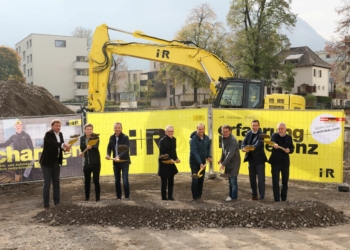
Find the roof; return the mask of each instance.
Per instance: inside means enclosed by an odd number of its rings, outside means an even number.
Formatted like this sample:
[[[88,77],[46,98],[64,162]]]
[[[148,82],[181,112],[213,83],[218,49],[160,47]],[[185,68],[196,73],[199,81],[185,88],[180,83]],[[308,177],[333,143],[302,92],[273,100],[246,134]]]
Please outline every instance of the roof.
[[[298,60],[298,62],[294,64],[296,68],[297,67],[309,67],[313,66],[318,67],[330,69],[331,65],[324,61],[314,52],[308,47],[306,46],[302,46],[304,47],[294,47],[280,53],[280,56],[286,60]]]

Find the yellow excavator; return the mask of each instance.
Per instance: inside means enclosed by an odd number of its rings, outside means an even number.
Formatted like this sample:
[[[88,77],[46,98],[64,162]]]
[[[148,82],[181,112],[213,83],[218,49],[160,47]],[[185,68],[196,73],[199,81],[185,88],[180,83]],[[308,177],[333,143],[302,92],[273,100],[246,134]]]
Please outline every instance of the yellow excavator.
[[[235,78],[233,73],[225,62],[215,55],[208,51],[188,43],[179,41],[170,41],[146,35],[140,31],[136,31],[132,33],[112,28],[102,24],[96,28],[93,36],[91,49],[89,55],[89,70],[88,111],[103,112],[105,104],[108,84],[114,54],[173,64],[190,67],[204,73],[207,77],[210,84],[210,88],[215,97],[212,106],[222,108],[256,108],[279,109],[305,109],[305,99],[301,96],[285,94],[280,94],[264,95],[264,81],[259,80]],[[141,38],[154,43],[140,43],[132,42],[128,43],[118,40],[110,40],[108,32],[109,29],[130,34],[137,38]]]

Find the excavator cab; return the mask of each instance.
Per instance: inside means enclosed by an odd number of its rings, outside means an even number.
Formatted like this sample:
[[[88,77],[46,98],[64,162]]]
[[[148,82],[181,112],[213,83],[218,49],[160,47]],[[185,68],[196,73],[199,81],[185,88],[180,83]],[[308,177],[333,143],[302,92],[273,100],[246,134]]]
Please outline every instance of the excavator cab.
[[[263,108],[264,104],[264,82],[259,80],[246,79],[236,78],[226,78],[221,80],[217,87],[217,94],[215,99],[213,103],[213,107],[226,108]]]

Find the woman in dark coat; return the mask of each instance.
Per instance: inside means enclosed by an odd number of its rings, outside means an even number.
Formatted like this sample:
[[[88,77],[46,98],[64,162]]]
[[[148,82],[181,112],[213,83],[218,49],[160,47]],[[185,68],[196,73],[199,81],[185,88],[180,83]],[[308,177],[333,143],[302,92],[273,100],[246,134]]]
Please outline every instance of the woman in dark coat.
[[[93,182],[95,186],[95,197],[96,201],[100,201],[100,184],[99,180],[101,167],[100,155],[98,147],[99,147],[99,140],[94,146],[88,145],[88,141],[91,139],[93,132],[93,125],[89,123],[84,126],[84,136],[80,137],[80,148],[82,152],[87,148],[87,150],[84,154],[82,153],[78,156],[84,157],[84,165],[83,169],[84,175],[85,197],[85,201],[89,201],[90,195],[90,191],[91,173],[93,176]]]
[[[173,163],[181,163],[177,156],[176,149],[176,139],[177,138],[173,137],[174,131],[174,126],[168,125],[165,129],[166,136],[165,136],[159,141],[160,156],[167,154],[168,156],[168,162],[170,159],[171,163],[167,164],[163,163],[164,157],[159,158],[159,165],[158,174],[161,178],[161,192],[162,200],[174,200],[173,195],[174,177],[178,172],[176,165]],[[166,192],[167,184],[168,186],[168,197]]]

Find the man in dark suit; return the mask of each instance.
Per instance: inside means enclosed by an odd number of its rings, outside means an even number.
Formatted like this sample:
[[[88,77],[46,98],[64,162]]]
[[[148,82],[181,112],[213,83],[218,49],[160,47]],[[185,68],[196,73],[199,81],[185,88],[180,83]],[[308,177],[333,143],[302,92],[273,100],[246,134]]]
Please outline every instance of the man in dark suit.
[[[264,133],[260,129],[260,124],[258,120],[253,120],[251,126],[252,124],[252,130],[248,131],[242,143],[242,151],[246,153],[244,158],[244,162],[248,162],[249,173],[250,183],[252,191],[252,200],[264,199],[265,191],[265,163],[267,160],[264,149],[264,145],[263,140],[264,139],[259,136]],[[252,151],[244,148],[248,145],[252,145],[256,148]],[[258,176],[258,185],[257,185],[256,176]],[[257,186],[258,186],[259,194],[258,198]]]
[[[107,154],[106,159],[110,160],[111,158],[113,161],[113,166],[115,181],[115,186],[117,198],[119,200],[121,200],[122,193],[121,186],[121,177],[122,175],[125,197],[125,199],[128,200],[130,199],[130,190],[128,176],[130,160],[129,149],[129,137],[122,132],[122,124],[118,121],[114,126],[115,133],[110,136],[109,142],[107,148]],[[124,145],[128,147],[128,149],[122,152],[118,152],[118,145]],[[113,158],[110,157],[113,152]]]
[[[273,187],[274,199],[277,202],[281,200],[286,201],[287,197],[289,174],[289,169],[290,163],[289,154],[294,153],[294,147],[292,137],[286,133],[286,124],[282,122],[277,124],[277,128],[278,132],[273,134],[271,140],[275,143],[273,147],[271,155],[269,159],[269,163],[271,164],[272,168],[271,172],[272,174],[272,183]],[[282,177],[282,188],[280,193],[279,181],[280,177],[280,172]]]
[[[70,145],[64,143],[63,135],[60,131],[61,127],[61,122],[55,118],[51,123],[51,130],[45,133],[43,151],[40,160],[41,167],[43,175],[44,183],[43,192],[44,208],[46,209],[50,208],[49,199],[50,201],[50,186],[52,181],[53,189],[53,196],[54,204],[56,205],[60,203],[60,182],[59,178],[60,174],[60,165],[62,165],[63,151],[70,151]]]

